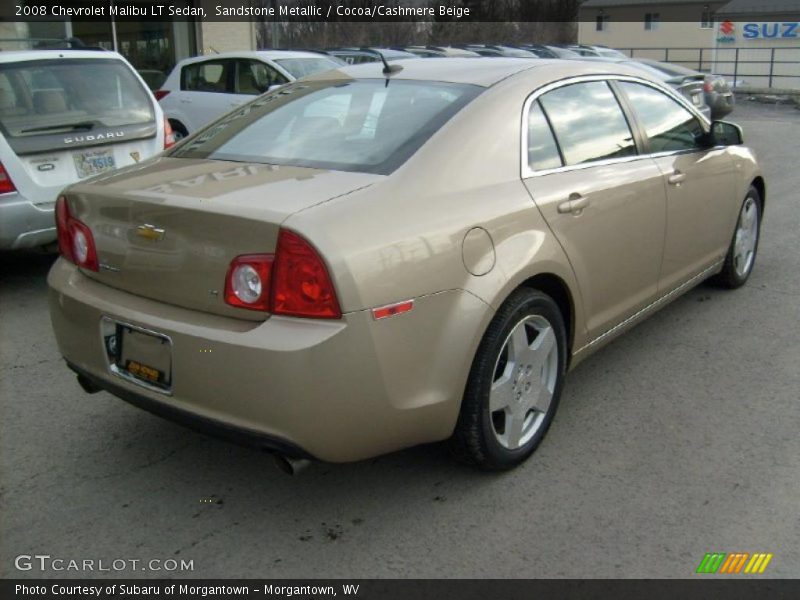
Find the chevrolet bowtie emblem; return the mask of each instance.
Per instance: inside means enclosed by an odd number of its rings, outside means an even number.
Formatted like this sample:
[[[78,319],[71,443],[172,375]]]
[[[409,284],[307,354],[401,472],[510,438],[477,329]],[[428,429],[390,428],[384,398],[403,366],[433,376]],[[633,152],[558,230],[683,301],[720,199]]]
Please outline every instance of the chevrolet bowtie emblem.
[[[140,159],[140,153],[137,151],[134,151],[130,152],[130,155],[133,160],[138,163]]]
[[[150,241],[159,241],[163,238],[165,233],[164,229],[156,227],[150,224],[146,224],[136,227],[136,235]]]

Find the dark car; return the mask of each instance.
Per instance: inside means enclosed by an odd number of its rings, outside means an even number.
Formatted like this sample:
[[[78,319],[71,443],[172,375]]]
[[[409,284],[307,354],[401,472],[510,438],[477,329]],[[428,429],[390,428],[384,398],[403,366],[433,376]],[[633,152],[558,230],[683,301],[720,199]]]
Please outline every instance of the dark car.
[[[702,81],[706,104],[710,107],[712,119],[718,119],[732,112],[735,102],[733,91],[725,78],[719,75],[704,73],[679,65],[647,59],[636,59],[637,61],[657,69],[670,77],[669,82],[678,81]]]
[[[476,53],[482,56],[499,57],[528,58],[540,58],[536,54],[526,49],[518,48],[502,45],[469,44],[471,45],[460,46],[465,49]]]
[[[326,54],[336,57],[350,65],[380,61],[382,55],[388,62],[411,58],[417,58],[416,54],[400,50],[385,48],[351,48],[336,48],[324,50]]]
[[[456,57],[460,58],[475,57],[480,57],[481,55],[475,52],[458,47],[440,46],[410,46],[401,49],[419,57],[426,58]]]

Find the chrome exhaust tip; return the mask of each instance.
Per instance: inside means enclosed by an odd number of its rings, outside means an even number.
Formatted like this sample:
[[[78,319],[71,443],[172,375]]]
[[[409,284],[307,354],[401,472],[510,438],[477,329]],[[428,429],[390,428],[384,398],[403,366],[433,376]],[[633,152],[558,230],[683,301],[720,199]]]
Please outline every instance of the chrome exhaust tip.
[[[288,475],[295,475],[310,465],[311,461],[307,459],[288,457],[277,453],[273,453],[273,457],[276,465],[280,470]]]

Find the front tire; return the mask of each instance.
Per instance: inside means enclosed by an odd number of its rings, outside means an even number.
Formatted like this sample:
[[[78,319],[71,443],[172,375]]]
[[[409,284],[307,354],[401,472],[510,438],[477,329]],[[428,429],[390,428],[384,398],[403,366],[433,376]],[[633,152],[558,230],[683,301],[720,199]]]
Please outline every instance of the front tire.
[[[528,458],[543,439],[557,409],[565,373],[567,340],[563,317],[556,303],[548,296],[536,290],[522,288],[516,291],[501,307],[490,324],[478,349],[470,373],[455,431],[450,441],[452,452],[463,462],[488,470],[506,470],[516,466]]]
[[[716,284],[729,289],[735,289],[745,284],[751,273],[755,262],[760,234],[761,209],[762,205],[760,195],[757,189],[751,185],[742,204],[734,233],[721,271],[713,280]]]

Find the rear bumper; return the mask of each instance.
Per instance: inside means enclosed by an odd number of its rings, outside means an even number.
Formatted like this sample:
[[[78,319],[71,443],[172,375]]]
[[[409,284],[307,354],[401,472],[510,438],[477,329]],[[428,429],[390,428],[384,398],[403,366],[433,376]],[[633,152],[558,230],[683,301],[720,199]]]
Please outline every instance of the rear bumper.
[[[379,321],[373,319],[370,311],[355,311],[334,322],[275,317],[259,322],[228,318],[163,304],[105,286],[84,276],[76,267],[60,258],[48,276],[51,319],[59,349],[71,367],[99,387],[152,412],[235,439],[296,456],[308,456],[332,462],[354,461],[421,443],[445,439],[452,433],[475,348],[491,316],[491,308],[471,294],[455,290],[418,298],[411,312]],[[169,336],[172,346],[172,389],[169,395],[129,381],[112,372],[102,339],[101,323],[104,316]]]
[[[57,237],[54,216],[54,209],[55,203],[35,204],[22,194],[16,192],[10,194],[0,195],[0,249],[16,249],[31,248],[48,244],[55,241]]]
[[[139,408],[197,431],[244,445],[294,458],[313,458],[307,452],[280,438],[247,428],[232,426],[220,421],[206,418],[191,412],[179,409],[162,402],[155,401],[138,391],[127,389],[106,379],[97,377],[67,361],[67,366],[79,376],[84,378],[93,385]]]

